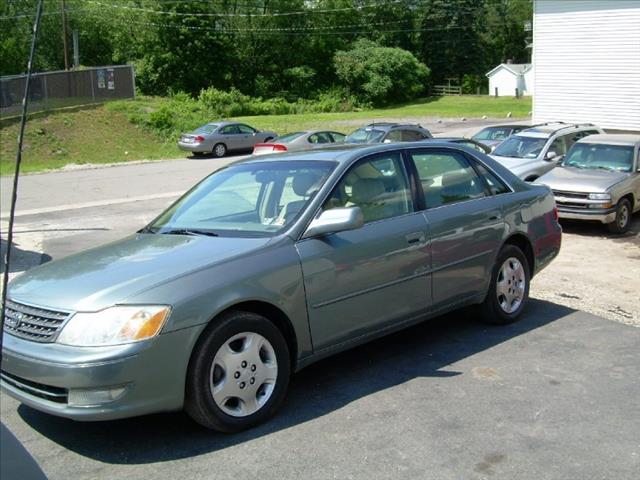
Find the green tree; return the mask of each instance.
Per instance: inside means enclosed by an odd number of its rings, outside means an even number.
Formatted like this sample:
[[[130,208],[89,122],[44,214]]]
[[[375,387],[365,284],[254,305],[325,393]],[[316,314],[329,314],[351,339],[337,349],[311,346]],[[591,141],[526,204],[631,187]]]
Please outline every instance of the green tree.
[[[399,48],[384,47],[372,41],[362,39],[355,42],[350,50],[337,52],[334,57],[334,62],[336,74],[340,81],[361,101],[370,102],[375,105],[380,105],[408,100],[415,98],[423,92],[430,72],[428,68],[417,60],[410,52]]]

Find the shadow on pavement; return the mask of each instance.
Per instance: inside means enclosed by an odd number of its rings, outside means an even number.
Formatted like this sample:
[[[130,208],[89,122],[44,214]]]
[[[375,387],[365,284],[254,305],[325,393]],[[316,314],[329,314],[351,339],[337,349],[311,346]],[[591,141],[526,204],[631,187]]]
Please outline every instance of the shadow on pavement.
[[[35,251],[23,250],[19,248],[19,244],[14,242],[11,251],[11,256],[10,273],[17,272],[21,272],[33,267],[49,261],[53,258],[49,255]],[[1,256],[4,260],[6,252],[7,243],[4,239],[0,239],[0,248]],[[3,260],[0,265],[0,272],[4,272],[5,269]]]
[[[632,216],[631,220],[631,224],[628,232],[622,235],[613,234],[609,232],[607,226],[598,222],[579,221],[571,220],[561,219],[561,223],[564,233],[573,234],[588,237],[598,237],[607,238],[619,242],[633,242],[640,243],[640,211]]]
[[[18,408],[19,415],[30,426],[54,442],[81,455],[110,464],[141,464],[169,461],[196,456],[220,450],[319,418],[361,398],[406,382],[418,377],[451,377],[464,374],[449,368],[450,364],[547,325],[575,311],[546,301],[531,300],[527,312],[519,322],[506,326],[487,326],[474,320],[474,310],[470,308],[432,320],[335,356],[304,369],[292,378],[288,398],[279,413],[267,423],[245,432],[229,435],[207,431],[194,423],[183,413],[160,414],[124,420],[96,423],[81,423],[44,414],[23,405]]]

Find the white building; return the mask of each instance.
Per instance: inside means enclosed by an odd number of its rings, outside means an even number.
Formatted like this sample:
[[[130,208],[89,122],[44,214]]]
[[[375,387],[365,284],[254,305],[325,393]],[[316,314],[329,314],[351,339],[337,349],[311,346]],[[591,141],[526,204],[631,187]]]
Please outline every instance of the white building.
[[[518,90],[518,96],[533,94],[533,72],[531,64],[524,64],[502,63],[486,74],[489,80],[489,95],[498,96],[516,96],[516,87]]]
[[[590,122],[607,129],[640,131],[640,0],[534,0],[533,41],[533,64],[535,68],[535,95],[533,101],[533,121],[538,122],[558,120],[569,122]]]

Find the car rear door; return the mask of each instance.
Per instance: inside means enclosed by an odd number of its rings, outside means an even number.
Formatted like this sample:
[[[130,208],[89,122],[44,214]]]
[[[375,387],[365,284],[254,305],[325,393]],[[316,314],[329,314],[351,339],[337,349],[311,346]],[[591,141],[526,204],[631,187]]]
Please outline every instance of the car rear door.
[[[410,189],[404,162],[400,151],[378,154],[361,159],[345,174],[323,206],[324,210],[338,207],[359,206],[363,212],[366,224],[359,229],[331,234],[317,238],[308,238],[297,242],[297,248],[301,261],[305,286],[310,327],[314,349],[321,350],[424,314],[430,306],[430,279],[428,274],[431,262],[426,219],[415,207],[415,189]]]
[[[485,291],[491,276],[494,260],[501,245],[505,229],[500,199],[490,191],[487,182],[481,178],[473,164],[474,160],[458,149],[434,148],[408,150],[409,157],[413,160],[422,189],[425,205],[424,215],[431,235],[432,267],[432,296],[434,309],[443,308],[481,294]],[[501,181],[494,177],[495,182]]]

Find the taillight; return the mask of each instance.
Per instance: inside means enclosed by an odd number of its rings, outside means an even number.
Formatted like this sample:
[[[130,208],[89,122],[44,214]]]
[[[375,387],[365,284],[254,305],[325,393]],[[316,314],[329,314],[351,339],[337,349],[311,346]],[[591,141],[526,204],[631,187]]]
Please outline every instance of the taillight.
[[[194,141],[199,143],[204,141],[205,140],[203,136],[202,136],[199,135],[194,138]]]
[[[273,147],[273,151],[286,151],[288,150],[286,146],[281,144],[274,144]]]

